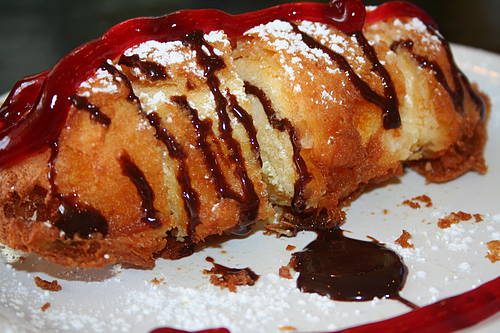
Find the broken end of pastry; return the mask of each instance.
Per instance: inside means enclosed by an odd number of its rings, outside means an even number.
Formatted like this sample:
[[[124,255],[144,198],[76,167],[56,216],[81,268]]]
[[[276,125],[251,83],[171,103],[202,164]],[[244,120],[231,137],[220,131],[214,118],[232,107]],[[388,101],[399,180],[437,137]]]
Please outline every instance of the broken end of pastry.
[[[464,134],[461,139],[456,142],[446,150],[438,154],[437,157],[415,161],[408,162],[408,165],[415,171],[424,176],[429,183],[444,183],[455,179],[470,171],[485,175],[488,169],[484,156],[484,149],[487,138],[487,132],[486,127],[491,108],[491,103],[488,96],[475,88],[478,95],[482,100],[484,104],[484,110],[482,118],[472,132],[470,136]]]

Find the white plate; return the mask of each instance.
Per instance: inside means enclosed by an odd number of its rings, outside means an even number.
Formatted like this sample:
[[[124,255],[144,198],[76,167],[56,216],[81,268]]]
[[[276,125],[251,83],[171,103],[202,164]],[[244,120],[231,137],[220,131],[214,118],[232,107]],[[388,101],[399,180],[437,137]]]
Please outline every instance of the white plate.
[[[226,327],[234,333],[280,332],[279,327],[292,326],[301,331],[327,331],[391,317],[409,311],[397,301],[383,300],[361,303],[335,302],[317,295],[301,293],[295,286],[295,281],[278,277],[278,268],[288,263],[291,252],[284,250],[288,244],[295,245],[299,250],[314,238],[314,234],[302,233],[291,239],[265,236],[259,231],[246,238],[230,240],[207,248],[187,258],[176,261],[159,260],[154,270],[140,270],[111,268],[91,271],[68,270],[31,256],[21,264],[10,265],[0,262],[0,332],[135,332],[146,333],[160,325],[190,330],[219,327]],[[486,176],[470,173],[450,183],[438,185],[427,185],[421,177],[410,171],[396,184],[391,184],[365,194],[355,201],[348,210],[348,220],[344,228],[354,232],[349,236],[360,238],[370,235],[396,249],[403,257],[409,269],[409,275],[402,296],[419,305],[426,305],[443,298],[467,291],[498,276],[500,266],[486,259],[486,242],[500,238],[500,62],[500,56],[476,49],[455,45],[453,48],[460,67],[491,97],[493,108],[488,127],[490,137],[486,149],[489,171]],[[233,267],[249,267],[262,276],[254,287],[239,287],[236,294],[211,285],[201,271],[211,267],[204,259],[210,255],[219,263]],[[438,218],[458,210],[485,215],[483,223],[463,222],[448,229],[437,228]],[[426,193],[433,199],[434,207],[415,210],[401,204],[404,200]],[[39,276],[47,280],[57,279],[64,288],[55,294],[35,288],[33,276]],[[466,331],[477,332],[500,332],[499,314]],[[405,228],[413,235],[414,249],[402,249],[393,243]],[[150,281],[155,277],[166,281],[156,286]],[[51,307],[43,313],[39,307],[50,301]]]

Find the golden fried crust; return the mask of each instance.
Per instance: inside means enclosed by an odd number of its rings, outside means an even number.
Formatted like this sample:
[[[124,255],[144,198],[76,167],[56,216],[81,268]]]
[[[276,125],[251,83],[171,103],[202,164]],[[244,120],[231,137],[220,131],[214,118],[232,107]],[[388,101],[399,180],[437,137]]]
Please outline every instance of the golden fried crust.
[[[442,40],[416,19],[392,19],[365,27],[363,32],[390,77],[398,99],[401,127],[384,129],[381,107],[368,100],[351,77],[358,76],[374,94],[384,95],[387,82],[373,70],[374,66],[357,38],[323,24],[307,22],[290,23],[277,21],[252,29],[231,44],[222,31],[205,35],[205,52],[224,62],[211,79],[197,57],[196,48],[186,42],[145,42],[126,51],[127,61],[117,58],[102,67],[78,89],[77,94],[86,103],[71,108],[64,128],[58,140],[59,152],[47,149],[0,173],[0,240],[12,248],[35,253],[66,266],[95,267],[118,262],[141,267],[152,267],[156,257],[177,258],[190,252],[194,245],[213,235],[242,231],[237,228],[253,210],[258,214],[251,219],[271,221],[274,213],[270,203],[292,224],[296,222],[290,211],[279,206],[291,207],[300,193],[307,208],[324,218],[309,218],[306,223],[327,227],[342,221],[344,213],[340,209],[370,186],[402,174],[404,163],[408,163],[430,181],[441,182],[455,178],[470,170],[485,172],[486,168],[482,154],[486,138],[485,121],[480,118],[479,108],[462,75],[455,83],[454,69]],[[69,235],[57,226],[66,198],[71,198],[99,213],[106,222],[106,228],[88,235]],[[342,65],[323,50],[305,43],[303,38],[311,38],[345,59],[352,72],[348,73]],[[147,76],[137,60],[144,66],[160,66],[165,71],[160,81]],[[217,90],[227,104],[224,108],[230,123],[223,124],[216,96]],[[459,104],[454,97],[461,87],[465,98]],[[311,178],[303,184],[303,192],[297,191],[304,175]],[[249,131],[253,127],[256,132],[257,149]],[[100,122],[95,109],[110,120]],[[255,86],[266,99],[247,89]],[[299,172],[302,161],[308,172]],[[286,130],[275,122],[287,122]],[[230,126],[230,137],[223,131]],[[270,108],[275,118],[269,116]]]
[[[486,120],[490,107],[487,96],[479,92],[476,87],[472,87],[474,93],[478,95],[484,104],[484,119],[480,119],[480,110],[467,87],[464,76],[460,75],[459,84],[455,84],[453,76],[454,69],[440,35],[434,33],[417,19],[392,19],[385,22],[379,22],[365,27],[364,32],[368,39],[377,40],[374,47],[396,84],[400,100],[403,123],[400,133],[400,141],[412,142],[413,148],[410,155],[406,158],[413,169],[425,176],[429,182],[445,182],[456,178],[469,171],[486,172],[483,150],[486,139]],[[435,68],[442,70],[445,82],[440,82],[437,71],[424,66],[423,61],[437,64]],[[460,90],[464,91],[463,104],[455,106],[452,94]],[[412,49],[393,46],[404,41],[412,41]],[[447,91],[446,84],[452,92]]]
[[[255,220],[265,220],[274,214],[268,203],[264,184],[261,180],[258,159],[250,144],[245,128],[231,114],[232,132],[241,150],[241,160],[237,163],[233,157],[234,153],[220,135],[212,97],[203,73],[193,52],[180,43],[172,46],[171,52],[184,52],[184,60],[167,66],[168,79],[160,82],[146,79],[132,66],[118,65],[119,58],[102,67],[78,89],[77,96],[82,102],[71,107],[65,126],[58,139],[58,151],[49,149],[9,169],[1,171],[0,203],[2,210],[0,240],[13,248],[36,253],[48,259],[66,266],[93,267],[117,262],[142,267],[152,267],[156,256],[175,258],[187,254],[193,243],[202,241],[208,236],[230,232],[239,224],[242,207],[241,200],[220,195],[197,139],[199,135],[193,122],[195,117],[207,123],[210,129],[205,141],[213,154],[229,189],[241,197],[245,195],[241,178],[241,169],[246,172],[255,192]],[[67,235],[58,225],[63,205],[61,198],[70,198],[100,214],[106,221],[106,234],[98,232],[91,235]],[[222,39],[214,44],[227,66],[217,73],[221,82],[220,90],[229,97],[231,93],[242,108],[248,107],[241,82],[232,69],[229,43]],[[189,218],[185,198],[196,196],[200,206],[192,222]],[[124,170],[123,156],[141,173],[141,185]],[[173,101],[175,96],[184,96],[195,114]],[[184,194],[179,175],[189,180],[193,193]],[[176,158],[172,153],[174,140],[183,158]],[[154,112],[159,116],[155,127],[148,115]],[[148,208],[154,215],[154,224],[146,220]],[[151,199],[149,208],[144,202]],[[167,134],[171,139],[168,143],[165,138]],[[52,175],[52,186],[48,175]]]
[[[357,190],[361,185],[385,180],[401,173],[400,159],[389,156],[381,137],[387,133],[383,128],[379,108],[366,100],[354,84],[349,80],[344,71],[324,53],[319,50],[313,50],[303,43],[300,36],[292,30],[290,25],[273,23],[266,27],[261,27],[240,41],[235,52],[235,58],[239,74],[248,82],[263,89],[273,104],[278,116],[290,120],[301,139],[301,154],[313,179],[305,186],[308,207],[324,207],[328,209],[336,209],[341,201]],[[358,75],[378,92],[382,90],[380,78],[372,74],[370,65],[366,62],[360,61],[359,57],[363,56],[360,46],[347,35],[332,28],[315,24],[303,24],[298,27],[333,49],[342,48],[347,58],[355,60],[351,65]],[[274,175],[270,172],[267,178],[274,178],[274,183],[294,183],[298,177],[295,169],[294,178],[283,179],[283,174]],[[265,153],[266,149],[273,151],[274,146],[266,146],[266,138],[262,138],[263,157],[271,156],[267,163],[277,165],[276,156],[271,153]],[[294,192],[290,190],[281,192],[275,188],[289,205]],[[292,160],[292,150],[284,145],[283,149],[288,155],[288,161]],[[283,43],[289,43],[289,48],[282,47]],[[293,164],[289,162],[289,168],[293,168]],[[335,36],[331,40],[327,36]]]
[[[486,122],[482,121],[475,126],[470,126],[472,122],[469,122],[469,128],[465,130],[461,138],[446,150],[441,151],[434,156],[422,160],[410,162],[410,166],[416,171],[424,176],[428,182],[442,183],[456,178],[464,174],[469,171],[475,171],[481,174],[487,173],[487,168],[483,153],[484,148],[487,139]],[[485,103],[486,117],[488,116],[491,109],[491,104],[487,95],[477,92]]]
[[[367,100],[339,64],[318,48],[311,48],[303,42],[303,38],[290,23],[276,21],[251,30],[240,40],[234,53],[238,72],[243,79],[262,89],[271,101],[279,118],[290,120],[300,137],[302,146],[301,153],[313,178],[305,187],[308,207],[333,209],[355,197],[366,185],[384,181],[402,173],[403,162],[418,160],[431,160],[432,170],[426,171],[414,164],[430,181],[444,181],[452,179],[469,170],[484,171],[483,150],[485,131],[478,107],[473,101],[462,77],[456,86],[453,79],[453,68],[446,52],[445,44],[416,19],[393,19],[365,27],[363,32],[390,76],[398,98],[402,127],[388,130],[383,127],[380,108]],[[382,94],[385,87],[381,77],[372,70],[373,66],[354,37],[323,24],[303,22],[297,24],[299,30],[346,59],[353,71],[377,93]],[[443,83],[437,79],[434,71],[425,68],[404,48],[391,49],[394,42],[412,40],[414,53],[425,57],[428,62],[433,62],[443,70],[445,83],[453,90],[464,89],[463,109],[456,105]],[[296,169],[291,178],[288,173],[274,174],[272,168],[263,168],[264,178],[271,179],[271,185],[295,182],[299,176]],[[266,139],[262,138],[265,163],[279,165],[276,156],[264,151],[276,149],[272,145],[266,146]],[[271,188],[281,200],[290,203],[294,192]],[[290,161],[292,153],[288,146],[281,145]]]

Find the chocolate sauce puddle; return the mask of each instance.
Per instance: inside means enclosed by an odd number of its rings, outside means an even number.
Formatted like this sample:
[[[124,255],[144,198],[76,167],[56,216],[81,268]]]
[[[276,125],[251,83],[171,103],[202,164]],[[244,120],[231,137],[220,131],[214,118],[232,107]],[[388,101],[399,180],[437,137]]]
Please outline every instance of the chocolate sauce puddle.
[[[300,273],[296,286],[303,292],[314,293],[329,297],[334,300],[343,301],[368,301],[376,298],[388,298],[397,300],[412,309],[419,307],[398,295],[405,283],[407,274],[407,268],[397,254],[391,250],[378,243],[358,240],[345,237],[342,230],[336,228],[334,229],[317,231],[318,237],[301,252],[294,253],[292,261],[295,270]]]

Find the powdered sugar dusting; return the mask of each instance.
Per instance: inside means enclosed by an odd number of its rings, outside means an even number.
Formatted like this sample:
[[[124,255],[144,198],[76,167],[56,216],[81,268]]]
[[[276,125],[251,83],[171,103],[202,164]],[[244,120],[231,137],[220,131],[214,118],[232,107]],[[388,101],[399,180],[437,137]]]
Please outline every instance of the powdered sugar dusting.
[[[328,65],[334,65],[329,57],[329,56],[319,49],[311,49],[303,42],[301,36],[293,31],[293,27],[290,23],[278,20],[276,20],[265,24],[257,26],[245,32],[245,35],[251,36],[255,36],[264,41],[268,42],[271,47],[280,55],[280,62],[283,66],[288,77],[292,81],[296,80],[294,69],[292,66],[288,65],[289,61],[300,68],[301,64],[300,63],[302,58],[317,62],[320,60]]]
[[[18,261],[22,258],[23,254],[22,252],[18,251],[12,249],[7,246],[0,243],[0,258],[2,258],[8,263],[14,263]]]
[[[414,34],[411,39],[415,41],[421,43],[421,47],[426,51],[433,50],[437,50],[441,49],[441,42],[438,36],[430,33],[426,25],[418,18],[396,18],[388,23],[384,22],[380,22],[373,24],[368,27],[368,31],[375,30],[387,30],[386,24],[390,24],[391,38],[394,40],[403,40],[408,38],[410,34]],[[370,37],[376,42],[381,41],[381,36],[377,34]]]
[[[98,69],[94,76],[91,77],[85,81],[80,84],[80,90],[84,90],[79,94],[84,97],[90,97],[90,92],[95,93],[103,93],[112,94],[118,92],[118,86],[115,80],[114,76],[107,71],[102,69]]]

